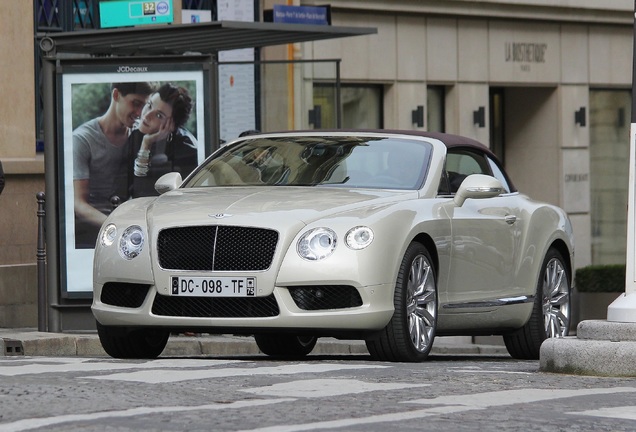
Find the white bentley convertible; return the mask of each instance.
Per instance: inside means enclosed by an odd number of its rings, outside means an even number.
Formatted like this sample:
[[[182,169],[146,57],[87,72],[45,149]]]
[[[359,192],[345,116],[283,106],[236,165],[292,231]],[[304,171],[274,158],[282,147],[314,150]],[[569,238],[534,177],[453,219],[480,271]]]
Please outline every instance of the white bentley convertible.
[[[502,335],[513,358],[536,359],[543,340],[568,334],[573,257],[573,230],[565,212],[553,205],[534,201],[517,191],[496,158],[485,146],[467,138],[444,134],[391,131],[315,131],[248,136],[219,149],[183,181],[178,173],[165,174],[155,185],[161,196],[132,199],[119,206],[102,226],[95,249],[93,310],[101,342],[108,355],[123,358],[152,358],[161,355],[171,332],[252,334],[263,354],[294,359],[309,354],[320,336],[364,340],[373,358],[388,361],[423,361],[430,352],[436,335]]]

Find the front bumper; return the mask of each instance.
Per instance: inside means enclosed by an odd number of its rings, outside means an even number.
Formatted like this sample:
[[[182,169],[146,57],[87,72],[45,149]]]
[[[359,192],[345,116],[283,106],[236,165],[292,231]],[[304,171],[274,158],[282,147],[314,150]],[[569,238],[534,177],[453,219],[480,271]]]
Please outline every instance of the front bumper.
[[[223,333],[230,329],[236,333],[252,333],[262,330],[293,330],[322,331],[326,334],[351,331],[374,331],[382,329],[389,321],[393,314],[393,286],[389,284],[353,288],[359,295],[360,302],[344,303],[338,308],[306,310],[300,307],[308,307],[303,303],[299,303],[299,299],[286,287],[275,287],[271,295],[266,297],[242,298],[208,298],[190,297],[186,299],[175,296],[159,295],[153,285],[135,285],[131,291],[133,300],[124,302],[112,301],[105,293],[113,289],[125,289],[127,284],[120,284],[116,287],[96,287],[96,295],[92,307],[93,314],[102,325],[111,326],[144,327],[160,327],[173,329],[188,328],[206,329],[210,333]],[[337,286],[332,286],[329,292],[336,292],[341,289]],[[145,296],[140,294],[140,290],[146,292]]]

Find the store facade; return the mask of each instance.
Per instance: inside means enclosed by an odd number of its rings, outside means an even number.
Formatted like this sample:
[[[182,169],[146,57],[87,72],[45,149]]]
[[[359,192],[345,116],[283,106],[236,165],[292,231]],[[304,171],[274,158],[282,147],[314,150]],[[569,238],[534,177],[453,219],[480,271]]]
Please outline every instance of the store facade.
[[[579,1],[575,7],[567,1],[525,1],[521,7],[518,2],[491,1],[477,2],[456,0],[444,2],[392,1],[331,1],[333,25],[376,27],[379,33],[364,38],[308,43],[302,46],[302,59],[341,58],[341,83],[343,103],[343,127],[373,127],[438,130],[472,137],[490,146],[503,161],[517,188],[532,197],[563,207],[571,216],[576,236],[576,265],[625,263],[625,249],[631,95],[633,5],[628,1]],[[321,88],[315,83],[315,102],[319,102]],[[312,6],[320,1],[300,1]]]
[[[576,230],[576,265],[624,263],[625,259],[630,117],[632,77],[633,7],[632,0],[514,0],[392,0],[334,0],[329,2],[332,26],[374,28],[378,34],[265,47],[259,51],[261,61],[298,61],[294,67],[284,63],[261,68],[260,128],[266,130],[346,127],[432,130],[470,136],[490,146],[500,156],[518,189],[537,199],[557,204],[567,210]],[[33,56],[13,56],[16,49],[24,53],[34,49],[33,3],[0,0],[7,12],[1,19],[5,44],[0,44],[0,53],[13,61],[0,66],[10,80],[0,88],[3,137],[0,154],[8,179],[0,203],[0,327],[33,327],[36,317],[37,192],[44,190],[45,167],[42,152],[36,152],[37,131],[35,111],[37,78]],[[262,0],[254,3],[262,20],[263,10],[282,3],[300,6],[324,6],[324,0]],[[286,104],[288,114],[283,118],[279,113]]]

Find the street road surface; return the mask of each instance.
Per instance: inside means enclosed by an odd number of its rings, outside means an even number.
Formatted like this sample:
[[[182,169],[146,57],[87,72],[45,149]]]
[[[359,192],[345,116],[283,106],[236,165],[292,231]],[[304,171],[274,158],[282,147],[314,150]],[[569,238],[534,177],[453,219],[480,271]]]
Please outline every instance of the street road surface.
[[[151,361],[126,361],[105,358],[0,357],[0,432],[17,431],[238,431],[280,432],[329,430],[346,431],[631,431],[636,430],[636,379],[587,377],[539,373],[537,361],[516,361],[506,357],[460,356],[453,357],[431,356],[428,362],[413,364],[372,362],[367,355],[335,356],[309,356],[303,361],[275,361],[263,356],[226,357],[164,358]]]

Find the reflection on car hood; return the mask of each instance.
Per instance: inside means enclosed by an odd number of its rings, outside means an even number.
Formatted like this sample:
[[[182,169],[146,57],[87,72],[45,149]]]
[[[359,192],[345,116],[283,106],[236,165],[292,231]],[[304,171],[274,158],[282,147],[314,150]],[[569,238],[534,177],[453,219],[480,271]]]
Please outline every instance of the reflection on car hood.
[[[380,208],[390,203],[416,197],[418,192],[413,191],[351,190],[345,189],[310,187],[232,187],[230,188],[211,188],[179,189],[158,197],[148,209],[148,219],[154,226],[184,225],[202,223],[216,219],[225,219],[230,224],[274,227],[280,224],[284,225],[292,221],[300,221],[307,223],[325,217],[363,207],[375,207]]]

